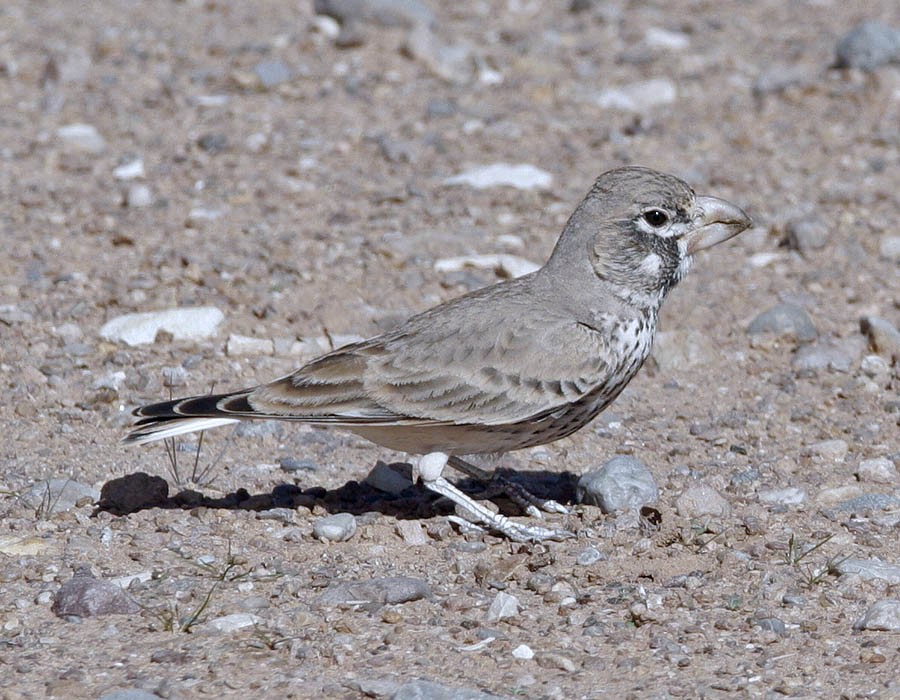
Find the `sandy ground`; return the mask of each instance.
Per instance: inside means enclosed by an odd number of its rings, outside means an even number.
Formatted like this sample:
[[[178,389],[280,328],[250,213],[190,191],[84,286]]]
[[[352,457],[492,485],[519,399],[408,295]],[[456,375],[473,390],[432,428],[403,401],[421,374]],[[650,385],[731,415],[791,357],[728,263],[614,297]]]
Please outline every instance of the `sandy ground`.
[[[388,697],[414,679],[501,696],[536,698],[900,697],[900,622],[890,631],[853,629],[872,604],[900,596],[898,372],[860,330],[860,318],[874,316],[900,326],[900,286],[895,237],[900,198],[900,66],[867,71],[830,69],[838,39],[864,18],[900,27],[897,2],[601,2],[574,13],[561,2],[466,2],[435,8],[432,43],[417,49],[417,30],[363,22],[351,47],[335,46],[335,22],[315,17],[309,2],[7,2],[0,6],[0,316],[0,376],[4,386],[0,533],[0,698],[94,698],[121,688],[166,697]],[[205,435],[200,466],[222,454],[197,496],[120,516],[97,511],[89,495],[67,509],[26,497],[36,481],[65,478],[98,490],[110,479],[142,472],[174,480],[163,447],[122,448],[131,407],[175,394],[237,387],[284,374],[308,355],[310,339],[374,334],[406,315],[498,279],[493,270],[437,271],[435,261],[461,255],[504,252],[543,262],[568,215],[601,171],[629,162],[683,175],[698,190],[740,203],[756,220],[752,231],[703,255],[663,310],[658,353],[607,414],[574,437],[505,460],[534,489],[570,500],[572,479],[621,453],[646,462],[660,487],[659,527],[584,505],[547,521],[579,533],[569,541],[528,546],[458,531],[447,523],[448,509],[417,487],[392,498],[360,483],[378,461],[404,460],[352,436],[281,425]],[[100,338],[103,323],[125,313],[188,306],[215,306],[226,316],[214,338],[130,346]],[[132,576],[126,613],[74,618],[51,609],[61,586],[86,565],[98,580]],[[444,180],[475,165],[529,163],[553,175],[551,186],[537,190],[448,186]],[[341,583],[408,576],[427,594],[409,602],[324,605],[319,597]],[[752,318],[782,301],[803,309],[815,326],[815,340],[746,332]],[[316,540],[313,523],[338,511],[354,513],[358,531],[345,543]],[[635,89],[633,111],[603,104],[604,92],[653,79],[672,83]],[[269,354],[225,352],[231,335],[269,340]],[[846,560],[885,561],[885,574],[867,577],[840,568]],[[100,139],[74,140],[59,129],[71,124],[90,124]],[[197,442],[188,439],[178,453],[182,479],[190,472]],[[290,484],[303,506],[272,510]],[[499,593],[518,601],[497,620]],[[219,630],[221,618],[251,625]],[[859,469],[876,458],[882,470]]]

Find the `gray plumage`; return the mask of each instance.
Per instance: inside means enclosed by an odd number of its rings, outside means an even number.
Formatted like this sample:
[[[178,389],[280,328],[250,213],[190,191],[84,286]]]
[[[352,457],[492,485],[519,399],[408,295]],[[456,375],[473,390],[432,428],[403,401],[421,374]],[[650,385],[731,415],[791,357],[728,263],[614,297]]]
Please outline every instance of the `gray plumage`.
[[[168,401],[136,409],[139,422],[125,441],[141,443],[245,419],[284,419],[339,426],[386,447],[411,453],[457,455],[504,452],[550,442],[577,431],[604,409],[629,382],[649,354],[661,303],[670,289],[686,274],[692,253],[732,237],[751,224],[741,209],[713,197],[698,197],[683,180],[644,168],[626,167],[603,173],[571,216],[546,264],[536,272],[464,295],[411,318],[389,333],[335,350],[270,383],[235,392]]]

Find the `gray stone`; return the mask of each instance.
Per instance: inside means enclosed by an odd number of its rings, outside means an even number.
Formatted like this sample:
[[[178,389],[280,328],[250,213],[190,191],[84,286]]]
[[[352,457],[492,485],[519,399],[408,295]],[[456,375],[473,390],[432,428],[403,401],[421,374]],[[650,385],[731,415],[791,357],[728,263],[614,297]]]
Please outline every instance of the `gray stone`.
[[[786,242],[789,247],[802,253],[823,248],[828,243],[830,232],[827,224],[821,217],[805,217],[800,219],[789,222],[786,227]]]
[[[792,368],[797,372],[810,371],[829,370],[848,373],[861,356],[864,349],[861,344],[856,343],[853,338],[843,340],[825,339],[800,347],[793,356],[791,363]]]
[[[516,616],[519,612],[519,603],[518,598],[510,594],[500,591],[496,595],[487,612],[485,618],[489,622],[496,622],[500,620]]]
[[[338,513],[338,514],[322,517],[316,520],[313,526],[315,536],[319,539],[325,541],[337,541],[337,542],[349,540],[357,530],[357,522],[355,517],[350,513]]]
[[[591,546],[586,548],[578,553],[576,557],[576,563],[581,566],[589,566],[604,559],[604,557],[602,553],[594,547]]]
[[[695,518],[704,516],[729,517],[731,513],[730,504],[712,487],[702,484],[697,484],[687,488],[676,500],[676,509],[679,515],[686,518]]]
[[[321,594],[316,599],[316,604],[320,606],[387,604],[398,604],[417,600],[432,595],[429,586],[424,580],[400,576],[402,577],[390,577],[359,581],[342,581],[333,583]]]
[[[254,67],[254,72],[262,87],[268,89],[288,81],[292,78],[292,71],[286,64],[278,60],[268,60],[257,63]]]
[[[108,321],[100,330],[101,337],[112,342],[122,342],[131,346],[153,343],[159,331],[170,333],[175,341],[195,341],[205,339],[215,334],[219,325],[224,318],[224,314],[215,307],[184,307],[151,312],[125,314]]]
[[[369,22],[385,27],[397,26],[409,28],[419,25],[430,26],[434,24],[434,14],[428,6],[419,0],[314,0],[314,13],[332,17],[343,25],[360,22]]]
[[[279,465],[283,471],[290,473],[294,473],[302,471],[317,471],[318,467],[317,463],[313,460],[309,459],[298,459],[290,457],[283,457],[278,460]]]
[[[488,165],[475,167],[456,175],[445,179],[443,184],[450,185],[466,185],[476,189],[483,189],[506,186],[522,190],[539,189],[545,190],[551,187],[553,179],[551,174],[535,166],[528,164],[517,164],[495,163]]]
[[[391,697],[391,700],[505,700],[503,697],[473,689],[447,686],[425,680],[416,680],[402,684]]]
[[[70,479],[57,478],[34,483],[24,497],[25,502],[31,507],[40,511],[41,515],[45,517],[52,514],[68,511],[75,507],[77,503],[83,499],[89,499],[92,503],[97,501],[100,497],[100,493],[92,487]]]
[[[854,630],[887,631],[900,631],[900,599],[884,599],[873,604],[853,626]]]
[[[151,206],[154,200],[152,192],[148,186],[144,184],[133,184],[128,189],[125,196],[125,203],[128,208],[141,208]]]
[[[865,482],[884,483],[892,483],[897,482],[900,476],[894,462],[885,457],[879,457],[861,461],[857,469],[857,474],[860,480]]]
[[[635,509],[658,500],[658,488],[650,471],[644,463],[630,456],[620,455],[607,461],[600,469],[589,472],[581,476],[576,487],[576,497],[579,502],[598,506],[605,513],[626,509]]]
[[[234,632],[244,628],[257,625],[261,622],[261,618],[251,613],[236,613],[210,619],[203,626],[206,630],[228,633]]]
[[[765,333],[770,333],[780,336],[792,336],[803,343],[815,340],[818,335],[816,329],[808,315],[802,308],[789,303],[780,303],[759,314],[752,320],[747,329],[748,335],[757,335]]]
[[[365,483],[380,491],[394,495],[398,495],[412,486],[411,465],[403,463],[396,463],[388,464],[379,460],[365,479]]]
[[[803,448],[803,453],[810,456],[836,462],[844,460],[849,450],[849,445],[845,440],[839,439],[830,439],[811,444]]]
[[[864,513],[868,511],[880,511],[900,507],[900,499],[890,494],[879,494],[866,494],[841,502],[836,506],[836,510],[843,512],[856,513]]]
[[[857,575],[863,579],[884,581],[890,585],[900,584],[900,567],[877,559],[865,559],[849,558],[838,561],[835,565],[835,570],[842,575]]]
[[[896,235],[884,235],[879,242],[879,255],[886,260],[893,262],[900,262],[900,236]]]
[[[396,526],[396,530],[406,545],[413,546],[420,546],[428,543],[428,538],[419,522],[414,520],[399,520]]]
[[[240,356],[244,355],[259,356],[269,356],[274,354],[274,344],[272,340],[267,338],[257,338],[235,334],[231,334],[226,343],[226,354],[230,356]]]
[[[669,373],[703,366],[716,358],[717,351],[713,346],[709,335],[694,329],[683,330],[663,331],[657,333],[651,352],[652,357],[663,373]]]
[[[143,690],[135,688],[119,689],[107,692],[100,696],[98,700],[160,700],[160,696],[156,694]]]
[[[95,578],[89,575],[76,573],[73,577],[64,583],[57,592],[51,609],[58,617],[91,617],[110,614],[131,614],[139,611],[140,607],[122,588],[112,582]]]
[[[858,68],[869,71],[873,70],[885,64],[900,61],[900,31],[882,23],[870,21],[859,24],[840,39],[836,47],[836,56],[835,67],[842,68]]]
[[[655,78],[617,87],[601,90],[594,95],[592,101],[600,108],[639,113],[645,113],[657,107],[673,103],[677,97],[677,87],[672,81],[665,78]]]
[[[767,490],[759,492],[758,497],[760,502],[774,504],[790,506],[804,503],[807,499],[807,494],[805,490],[798,487],[785,487],[787,488]]]

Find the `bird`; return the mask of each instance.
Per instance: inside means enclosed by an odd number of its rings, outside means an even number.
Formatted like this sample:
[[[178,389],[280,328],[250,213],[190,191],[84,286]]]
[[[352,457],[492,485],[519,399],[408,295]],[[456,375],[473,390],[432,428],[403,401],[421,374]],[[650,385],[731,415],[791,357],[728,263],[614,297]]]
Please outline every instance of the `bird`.
[[[624,166],[601,173],[568,220],[546,263],[534,272],[478,289],[419,313],[383,334],[337,348],[270,382],[235,391],[174,399],[139,407],[126,443],[141,444],[248,420],[276,419],[345,429],[383,447],[417,456],[412,479],[454,502],[466,520],[513,540],[535,542],[572,536],[568,530],[547,528],[496,513],[460,490],[442,474],[447,465],[474,478],[496,480],[530,516],[540,517],[540,510],[567,514],[568,508],[554,501],[537,499],[524,488],[462,459],[472,455],[496,455],[549,443],[571,435],[589,423],[615,399],[635,375],[651,351],[660,308],[669,291],[685,276],[696,253],[724,242],[751,226],[751,219],[741,208],[717,197],[698,195],[680,178],[641,166]]]

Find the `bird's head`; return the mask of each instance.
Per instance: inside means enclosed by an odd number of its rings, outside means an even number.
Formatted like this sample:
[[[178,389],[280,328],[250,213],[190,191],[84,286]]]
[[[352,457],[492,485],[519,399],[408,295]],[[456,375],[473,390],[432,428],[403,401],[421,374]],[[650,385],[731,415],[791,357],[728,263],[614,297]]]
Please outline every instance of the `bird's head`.
[[[585,244],[593,273],[619,294],[628,296],[635,305],[658,306],[667,293],[686,274],[695,253],[729,239],[749,227],[752,221],[739,207],[716,197],[696,195],[690,186],[679,178],[642,167],[622,167],[602,174],[571,218],[559,240],[548,265],[556,258],[569,259],[570,264],[579,256],[583,264]]]

